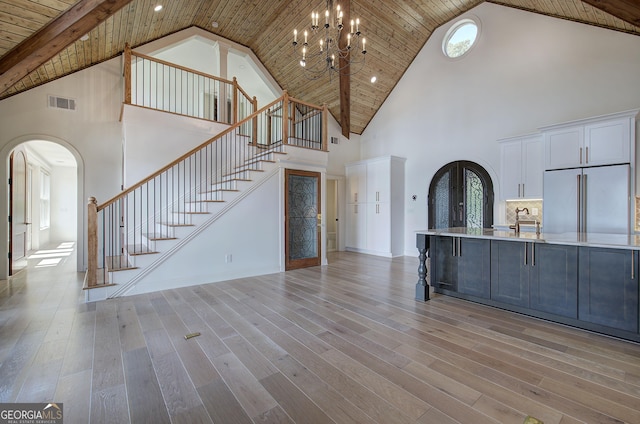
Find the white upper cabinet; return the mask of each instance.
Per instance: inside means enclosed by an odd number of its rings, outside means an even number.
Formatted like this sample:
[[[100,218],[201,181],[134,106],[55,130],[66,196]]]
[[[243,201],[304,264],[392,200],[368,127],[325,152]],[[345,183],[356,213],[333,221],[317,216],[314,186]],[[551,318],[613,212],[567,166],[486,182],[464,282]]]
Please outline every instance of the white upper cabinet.
[[[535,135],[518,137],[502,140],[500,145],[501,157],[501,167],[500,196],[501,200],[542,198],[542,189],[544,166],[544,143],[541,135]]]
[[[565,128],[553,131],[545,132],[545,169],[554,169],[571,168],[583,166],[582,161],[584,138],[584,132],[582,127],[577,127],[573,128]]]
[[[347,203],[351,204],[354,203],[363,203],[367,202],[366,192],[367,182],[367,166],[364,162],[359,164],[355,164],[346,168],[346,173],[348,189],[348,196]]]
[[[386,157],[381,160],[373,160],[367,163],[367,202],[389,202],[391,199],[390,193],[391,189],[391,162]]]
[[[585,125],[585,154],[584,163],[589,166],[626,163],[630,163],[630,128],[628,120],[614,120]]]
[[[633,144],[635,144],[635,117],[638,111],[636,110],[576,121],[542,128],[545,141],[545,169],[549,170],[569,168],[632,163]]]

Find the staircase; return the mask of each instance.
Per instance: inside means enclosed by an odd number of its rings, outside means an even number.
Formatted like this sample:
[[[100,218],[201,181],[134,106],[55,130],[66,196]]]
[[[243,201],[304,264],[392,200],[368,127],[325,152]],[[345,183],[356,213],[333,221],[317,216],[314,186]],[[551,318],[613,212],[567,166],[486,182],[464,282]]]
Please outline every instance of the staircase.
[[[140,282],[145,281],[145,290],[149,291],[148,277],[162,270],[163,264],[170,259],[176,260],[192,241],[200,237],[215,237],[210,230],[246,198],[274,179],[277,175],[288,145],[326,151],[325,108],[316,107],[289,97],[285,92],[283,96],[169,164],[102,205],[92,200],[89,205],[88,254],[88,269],[85,281],[85,299],[91,301],[135,293]],[[199,282],[179,281],[183,285]],[[158,286],[158,290],[168,287]]]

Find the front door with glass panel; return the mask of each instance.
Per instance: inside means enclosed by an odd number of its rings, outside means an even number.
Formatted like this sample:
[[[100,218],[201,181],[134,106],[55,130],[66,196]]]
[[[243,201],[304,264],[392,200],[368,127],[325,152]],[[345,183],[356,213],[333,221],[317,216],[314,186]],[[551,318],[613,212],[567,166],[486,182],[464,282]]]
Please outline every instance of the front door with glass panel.
[[[321,234],[320,195],[320,181],[321,174],[317,172],[285,170],[285,242],[286,270],[319,265],[320,263]]]
[[[448,228],[452,227],[489,228],[493,225],[493,188],[491,179],[486,170],[476,163],[465,161],[458,161],[447,164],[436,173],[431,182],[429,190],[429,228]]]

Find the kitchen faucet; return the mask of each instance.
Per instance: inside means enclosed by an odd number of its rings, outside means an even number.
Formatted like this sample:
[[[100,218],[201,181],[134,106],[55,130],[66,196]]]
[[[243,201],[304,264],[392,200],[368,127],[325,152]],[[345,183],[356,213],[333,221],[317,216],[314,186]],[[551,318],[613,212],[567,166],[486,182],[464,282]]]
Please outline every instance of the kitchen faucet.
[[[531,220],[525,220],[521,221],[519,218],[519,212],[526,212],[526,215],[529,215],[530,213],[527,207],[521,209],[517,207],[515,208],[516,215],[516,220],[515,224],[513,228],[516,234],[520,233],[521,224],[534,224],[536,228],[536,234],[539,235],[540,233],[540,223],[537,219]]]

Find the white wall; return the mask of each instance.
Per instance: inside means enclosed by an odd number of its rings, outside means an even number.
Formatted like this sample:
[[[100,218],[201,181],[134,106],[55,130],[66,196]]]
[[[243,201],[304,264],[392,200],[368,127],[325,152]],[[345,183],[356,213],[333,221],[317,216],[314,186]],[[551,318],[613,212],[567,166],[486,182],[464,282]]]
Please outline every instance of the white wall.
[[[415,230],[427,228],[427,195],[431,178],[440,167],[454,160],[471,160],[485,167],[492,177],[495,192],[499,193],[499,151],[497,139],[532,132],[545,125],[636,108],[640,106],[640,37],[530,13],[489,3],[484,3],[468,12],[481,20],[481,31],[477,43],[468,54],[457,60],[447,59],[441,52],[442,38],[453,22],[436,30],[361,136],[361,159],[393,154],[407,158],[405,176],[405,255],[415,255]],[[410,201],[413,194],[419,196],[416,202]],[[496,218],[501,215],[496,201]]]
[[[77,176],[76,178],[77,170],[75,167],[62,167],[60,166],[51,168],[50,179],[51,187],[51,206],[50,210],[51,214],[50,218],[51,222],[50,241],[61,242],[77,240]]]
[[[124,182],[125,188],[129,187],[193,149],[229,127],[228,125],[172,114],[164,113],[125,104],[123,112],[124,159],[125,163]]]
[[[0,174],[8,178],[8,158],[12,149],[22,142],[36,139],[55,142],[69,149],[78,163],[78,215],[83,218],[76,221],[78,236],[78,270],[84,269],[84,242],[85,238],[87,196],[96,196],[100,203],[119,192],[121,181],[121,128],[119,117],[122,98],[122,73],[121,60],[117,58],[6,99],[0,102]],[[76,112],[47,108],[47,98],[49,94],[75,98],[77,106]],[[0,249],[0,258],[6,258],[8,249],[8,227],[4,223],[0,228]],[[6,278],[8,267],[7,260],[0,260],[0,278]],[[0,184],[0,198],[7,204],[8,194],[6,184]],[[2,221],[6,224],[6,210],[1,210],[0,215],[5,217]],[[85,168],[91,172],[84,173]]]
[[[283,243],[283,218],[284,214],[282,193],[285,184],[282,179],[283,171],[273,173],[257,190],[250,193],[233,207],[232,211],[223,215],[202,232],[193,240],[164,261],[156,268],[144,277],[127,293],[128,295],[160,290],[170,288],[278,272],[282,270],[284,248]]]

